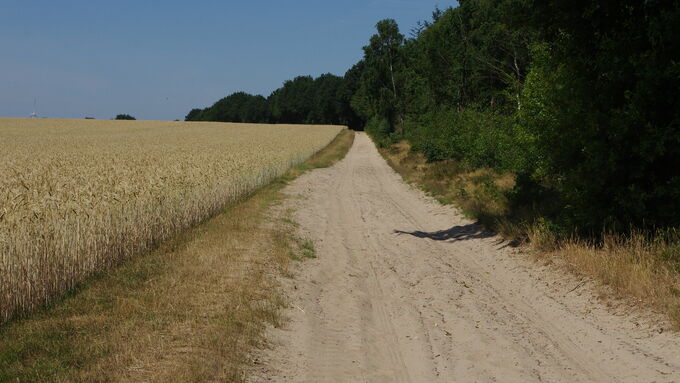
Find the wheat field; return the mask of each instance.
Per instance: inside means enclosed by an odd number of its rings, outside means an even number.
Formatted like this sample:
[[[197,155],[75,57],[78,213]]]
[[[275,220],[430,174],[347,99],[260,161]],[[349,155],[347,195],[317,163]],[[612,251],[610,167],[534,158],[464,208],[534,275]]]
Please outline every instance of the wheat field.
[[[343,127],[182,122],[33,119],[0,119],[0,323],[41,306],[71,289],[91,275],[148,250],[160,242],[214,215],[226,206],[272,180],[325,146],[337,136]]]

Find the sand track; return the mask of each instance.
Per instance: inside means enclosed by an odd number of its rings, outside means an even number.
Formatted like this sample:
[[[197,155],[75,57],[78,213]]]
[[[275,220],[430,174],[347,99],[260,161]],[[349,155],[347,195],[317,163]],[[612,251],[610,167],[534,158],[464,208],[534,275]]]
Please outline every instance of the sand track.
[[[290,320],[283,329],[271,329],[272,349],[258,356],[258,367],[252,374],[252,381],[309,382],[680,382],[680,338],[675,334],[659,331],[659,326],[641,316],[615,314],[596,299],[589,283],[580,284],[580,279],[534,263],[449,207],[442,206],[402,181],[384,161],[366,135],[359,134],[346,158],[331,168],[312,171],[299,178],[287,189],[302,234],[315,242],[318,258],[302,262],[296,279],[284,282],[291,304],[287,314]]]

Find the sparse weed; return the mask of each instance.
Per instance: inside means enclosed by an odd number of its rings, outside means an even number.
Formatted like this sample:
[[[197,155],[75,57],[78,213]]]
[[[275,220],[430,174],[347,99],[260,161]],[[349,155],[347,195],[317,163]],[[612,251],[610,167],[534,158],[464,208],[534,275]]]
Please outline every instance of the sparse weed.
[[[303,257],[308,258],[315,258],[317,257],[315,248],[313,242],[310,240],[304,240],[301,245],[301,252]]]

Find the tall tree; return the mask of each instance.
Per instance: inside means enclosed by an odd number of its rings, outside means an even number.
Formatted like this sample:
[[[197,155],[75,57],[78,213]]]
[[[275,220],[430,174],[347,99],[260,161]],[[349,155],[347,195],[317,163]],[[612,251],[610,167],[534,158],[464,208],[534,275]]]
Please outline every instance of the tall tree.
[[[387,119],[391,126],[402,121],[402,116],[398,107],[402,82],[400,76],[404,62],[402,55],[402,49],[404,42],[404,37],[399,31],[399,27],[394,19],[385,19],[376,24],[377,33],[371,37],[368,45],[363,48],[365,67],[362,72],[360,85],[355,96],[352,100],[352,107],[365,119],[377,116]]]
[[[680,177],[677,171],[680,166],[680,63],[680,2],[676,1],[582,1],[566,4],[558,1],[534,2],[525,10],[529,20],[539,30],[542,43],[536,46],[525,94],[527,109],[522,115],[522,124],[537,146],[535,177],[550,177],[565,200],[565,217],[571,217],[575,225],[597,228],[604,224],[611,226],[680,224]]]

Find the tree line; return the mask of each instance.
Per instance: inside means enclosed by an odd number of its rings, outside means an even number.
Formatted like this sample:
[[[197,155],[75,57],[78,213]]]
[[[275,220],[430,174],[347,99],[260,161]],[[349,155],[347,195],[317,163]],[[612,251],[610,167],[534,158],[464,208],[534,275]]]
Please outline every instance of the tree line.
[[[253,95],[243,92],[237,92],[221,99],[211,106],[204,109],[192,109],[185,118],[186,121],[212,121],[254,123],[315,124],[329,124],[350,126],[354,129],[362,129],[363,123],[349,105],[354,90],[347,87],[348,83],[345,78],[331,74],[324,74],[316,78],[309,76],[300,76],[285,82],[282,87],[276,90],[267,98],[260,95]]]
[[[318,78],[296,77],[266,98],[237,92],[206,109],[193,109],[185,119],[244,122],[342,124],[367,131],[381,146],[405,139],[431,161],[453,159],[470,168],[488,167],[516,174],[517,184],[512,196],[518,205],[541,205],[542,213],[558,228],[583,231],[624,230],[634,227],[664,227],[680,225],[680,10],[680,1],[612,1],[461,0],[458,7],[434,11],[431,20],[420,22],[405,35],[393,19],[381,20],[363,50],[365,56],[341,77],[328,74]]]

